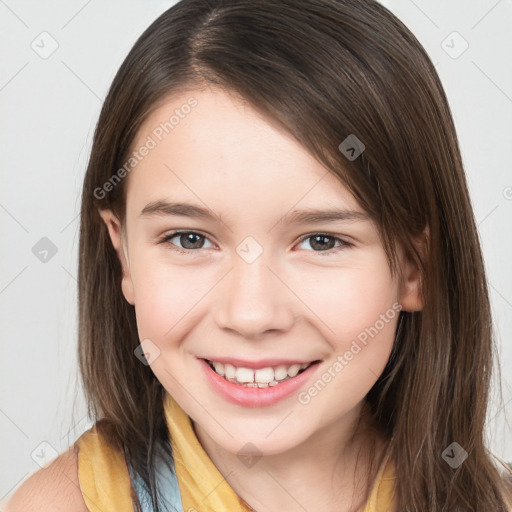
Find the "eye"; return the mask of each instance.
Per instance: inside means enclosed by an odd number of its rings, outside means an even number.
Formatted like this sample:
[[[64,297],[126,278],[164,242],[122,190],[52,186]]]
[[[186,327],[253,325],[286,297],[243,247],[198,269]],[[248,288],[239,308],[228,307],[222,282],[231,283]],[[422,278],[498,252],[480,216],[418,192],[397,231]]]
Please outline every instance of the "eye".
[[[337,249],[343,249],[343,247],[349,247],[353,245],[352,244],[332,235],[325,233],[316,233],[310,234],[302,238],[301,244],[311,239],[310,245],[314,250],[314,252],[320,252],[324,253],[331,254],[339,251],[332,251],[335,247],[335,242],[340,242]]]
[[[171,248],[179,252],[187,254],[189,251],[193,251],[196,249],[202,249],[204,241],[208,239],[203,235],[199,233],[191,231],[177,231],[170,234],[164,236],[158,243],[167,243],[171,245]],[[178,238],[180,244],[184,245],[181,247],[170,241],[175,238]]]
[[[200,233],[192,231],[176,231],[163,237],[159,242],[169,244],[173,250],[186,254],[190,254],[195,250],[204,248],[204,242],[209,239]],[[311,239],[310,246],[316,252],[330,254],[337,252],[335,244],[339,242],[337,249],[339,250],[354,245],[335,236],[325,233],[315,233],[309,234],[302,238],[301,244]],[[179,246],[171,241],[177,237],[181,246]]]

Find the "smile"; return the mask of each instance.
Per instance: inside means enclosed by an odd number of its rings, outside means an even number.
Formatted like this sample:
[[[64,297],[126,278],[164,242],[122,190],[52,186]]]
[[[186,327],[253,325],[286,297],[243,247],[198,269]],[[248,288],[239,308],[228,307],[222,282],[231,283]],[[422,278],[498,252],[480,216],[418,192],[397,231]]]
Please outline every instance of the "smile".
[[[217,395],[232,403],[243,407],[256,408],[274,405],[297,393],[312,380],[319,371],[321,360],[303,363],[289,361],[290,364],[280,364],[272,366],[279,361],[269,361],[265,363],[250,363],[245,362],[245,366],[235,366],[230,363],[214,361],[208,359],[200,358],[198,360],[206,378],[206,382]],[[250,365],[261,366],[258,368],[246,368]]]
[[[215,372],[229,382],[247,387],[264,388],[275,386],[296,376],[306,370],[313,362],[301,364],[295,364],[287,366],[281,365],[274,367],[267,367],[255,370],[250,368],[240,367],[236,367],[230,364],[225,364],[208,360],[205,360]]]

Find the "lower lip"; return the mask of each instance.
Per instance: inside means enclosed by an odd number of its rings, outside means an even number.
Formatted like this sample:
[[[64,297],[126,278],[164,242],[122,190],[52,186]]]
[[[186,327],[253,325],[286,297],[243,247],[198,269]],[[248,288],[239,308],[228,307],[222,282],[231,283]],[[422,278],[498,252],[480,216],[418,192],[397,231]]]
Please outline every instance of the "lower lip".
[[[232,403],[245,407],[255,408],[269,406],[274,404],[290,396],[306,383],[307,380],[314,375],[320,363],[316,362],[309,366],[306,370],[294,377],[274,386],[265,388],[259,388],[249,387],[232,383],[222,377],[214,371],[206,361],[201,359],[200,362],[207,377],[214,390]]]

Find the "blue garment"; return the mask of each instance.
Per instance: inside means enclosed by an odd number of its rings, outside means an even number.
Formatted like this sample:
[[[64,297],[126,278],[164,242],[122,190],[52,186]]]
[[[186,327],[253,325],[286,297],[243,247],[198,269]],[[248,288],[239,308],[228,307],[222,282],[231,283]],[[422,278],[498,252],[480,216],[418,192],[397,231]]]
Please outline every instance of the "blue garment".
[[[156,474],[157,493],[162,512],[184,512],[183,508],[177,478],[175,472],[173,457],[169,458],[165,453],[165,458],[171,466],[172,471],[171,473],[160,455],[156,457],[157,465],[155,470]],[[129,472],[132,485],[141,505],[143,512],[154,512],[151,501],[151,497],[145,488],[142,479],[138,473],[134,471],[132,467],[128,465]]]

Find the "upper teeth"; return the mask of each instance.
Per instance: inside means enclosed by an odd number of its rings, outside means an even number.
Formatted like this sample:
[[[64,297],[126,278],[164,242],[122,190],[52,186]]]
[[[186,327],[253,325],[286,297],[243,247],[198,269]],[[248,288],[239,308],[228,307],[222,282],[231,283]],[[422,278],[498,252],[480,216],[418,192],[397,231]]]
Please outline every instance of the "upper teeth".
[[[230,364],[225,364],[218,362],[211,362],[218,374],[229,380],[235,380],[241,383],[255,383],[268,384],[274,381],[281,381],[296,376],[300,370],[308,367],[312,363],[296,364],[289,366],[280,365],[274,368],[268,367],[255,370],[248,368],[240,367],[236,367]]]

